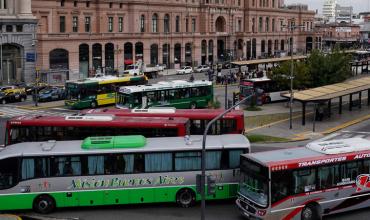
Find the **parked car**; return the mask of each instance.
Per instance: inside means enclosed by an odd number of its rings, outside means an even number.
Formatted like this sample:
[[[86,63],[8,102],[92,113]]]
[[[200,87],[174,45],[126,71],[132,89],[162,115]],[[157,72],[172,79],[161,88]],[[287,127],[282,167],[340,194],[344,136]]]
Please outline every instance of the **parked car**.
[[[199,73],[204,72],[206,72],[211,68],[207,65],[201,65],[199,66],[194,70]]]
[[[163,70],[167,69],[167,68],[166,64],[158,64],[156,65],[159,71],[163,71]]]
[[[0,103],[3,104],[14,102],[24,101],[27,99],[27,95],[24,88],[19,88],[15,86],[10,86],[13,88],[5,87],[1,87],[0,90]]]
[[[60,100],[65,99],[65,89],[62,87],[53,87],[49,88],[46,88],[40,91],[38,95],[38,101],[43,102]]]
[[[33,94],[36,87],[37,89],[38,93],[39,92],[44,89],[50,86],[46,83],[38,83],[37,87],[36,84],[37,83],[30,83],[32,84],[27,84],[25,87],[26,93],[29,95]]]
[[[176,70],[176,74],[189,74],[193,73],[193,70],[191,66],[184,66],[180,68],[181,69]]]

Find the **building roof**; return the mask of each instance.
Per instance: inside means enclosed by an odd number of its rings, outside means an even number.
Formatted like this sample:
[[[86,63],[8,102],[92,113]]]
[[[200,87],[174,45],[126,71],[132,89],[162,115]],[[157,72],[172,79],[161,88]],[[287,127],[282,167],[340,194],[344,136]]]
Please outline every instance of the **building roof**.
[[[285,57],[276,58],[262,59],[252,60],[242,61],[238,61],[232,62],[232,64],[240,66],[251,65],[257,64],[272,63],[282,62],[291,60],[291,57],[289,56]],[[293,56],[293,60],[298,60],[305,59],[308,57],[306,56]]]
[[[200,150],[202,149],[202,135],[195,135],[190,137],[190,141],[186,141],[184,137],[170,137],[148,138],[145,146],[141,148],[136,148],[132,149],[126,148],[120,148],[101,150],[96,149],[86,150],[81,148],[82,141],[59,141],[37,142],[28,142],[20,143],[8,146],[2,150],[0,150],[0,159],[8,157],[21,157],[45,155],[81,155],[103,153],[118,153],[141,152],[156,152],[167,151]],[[235,148],[250,148],[250,143],[244,135],[238,134],[227,134],[223,135],[207,135],[206,149]]]
[[[293,95],[293,99],[304,102],[327,100],[346,95],[370,89],[370,77],[366,77],[358,79],[349,81],[315,88],[296,92]],[[290,98],[290,92],[282,95],[283,97]]]

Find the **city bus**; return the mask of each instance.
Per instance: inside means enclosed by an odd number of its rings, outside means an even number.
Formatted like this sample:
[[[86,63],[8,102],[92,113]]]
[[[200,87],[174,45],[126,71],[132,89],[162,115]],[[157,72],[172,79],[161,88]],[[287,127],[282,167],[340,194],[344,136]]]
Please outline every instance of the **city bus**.
[[[18,116],[7,121],[6,128],[6,132],[5,145],[23,142],[32,141],[65,140],[80,140],[87,137],[94,136],[129,135],[143,134],[146,137],[169,137],[189,135],[190,129],[189,119],[178,117],[131,117],[123,116],[101,115],[92,116],[87,115],[83,116],[31,116]]]
[[[178,117],[189,118],[190,122],[190,134],[195,135],[200,135],[204,132],[206,124],[211,120],[223,112],[223,110],[217,109],[186,109],[164,108],[135,109],[114,109],[104,108],[102,109],[93,109],[85,110],[81,111],[81,114],[94,115],[115,115],[120,116],[143,117]],[[220,134],[242,134],[244,131],[244,112],[241,110],[233,110],[217,121],[215,123],[210,129],[209,134],[217,135]]]
[[[48,213],[57,208],[66,207],[89,206],[167,202],[175,202],[184,207],[192,206],[201,197],[196,191],[196,175],[200,174],[201,162],[202,136],[194,136],[189,139],[183,137],[147,138],[140,135],[120,136],[90,137],[82,141],[66,141],[26,142],[8,146],[0,152],[0,210],[32,209],[41,213]],[[240,154],[249,152],[250,144],[246,136],[235,134],[230,135],[208,136],[207,141],[206,166],[207,174],[215,177],[217,186],[214,195],[208,195],[206,199],[228,199],[236,196],[239,180],[239,166]]]
[[[282,88],[278,86],[276,82],[266,77],[262,77],[264,78],[258,78],[244,79],[240,81],[240,99],[244,98],[242,94],[247,95],[251,94],[253,90],[257,89],[261,89],[263,90],[263,94],[261,96],[261,100],[263,104],[279,101],[286,100],[286,98],[281,96],[283,94],[289,92],[289,88]]]
[[[242,155],[241,160],[241,173],[237,204],[242,214],[252,219],[299,219],[306,220],[321,219],[321,216],[368,207],[370,203],[370,140],[359,138],[350,138],[310,143],[304,147],[286,149]]]
[[[129,86],[121,87],[117,95],[116,106],[117,108],[136,109],[136,108],[143,109],[151,107],[173,107],[181,109],[185,109],[206,108],[213,100],[213,89],[212,82],[208,81],[195,81],[191,82],[179,80],[168,82],[159,82],[156,84],[151,84],[135,86]]]
[[[127,76],[123,77],[107,76],[103,76],[99,77],[87,78],[83,80],[73,81],[67,81],[65,85],[66,91],[66,96],[65,105],[70,108],[74,109],[95,108],[102,105],[111,105],[115,104],[115,95],[119,87],[123,86],[136,85],[143,85],[147,83],[147,78],[144,76]]]

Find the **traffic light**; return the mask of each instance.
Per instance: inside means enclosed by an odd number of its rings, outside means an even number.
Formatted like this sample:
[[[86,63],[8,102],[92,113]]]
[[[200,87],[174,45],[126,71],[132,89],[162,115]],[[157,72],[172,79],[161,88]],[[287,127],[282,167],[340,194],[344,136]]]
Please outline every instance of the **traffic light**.
[[[207,194],[210,195],[214,195],[216,192],[216,178],[213,176],[212,175],[208,175],[207,178]]]

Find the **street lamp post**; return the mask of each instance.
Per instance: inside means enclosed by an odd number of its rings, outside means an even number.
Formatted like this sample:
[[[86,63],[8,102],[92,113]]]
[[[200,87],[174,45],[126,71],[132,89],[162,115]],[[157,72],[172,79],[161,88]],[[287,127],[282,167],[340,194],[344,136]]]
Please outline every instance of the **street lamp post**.
[[[291,24],[290,30],[291,34],[290,43],[289,41],[290,49],[291,61],[290,84],[290,103],[289,108],[290,106],[290,112],[289,117],[290,119],[289,128],[292,129],[292,124],[293,106],[293,73],[294,69],[293,56],[293,27]]]
[[[231,107],[225,110],[224,112],[217,116],[209,122],[208,122],[204,131],[202,143],[202,147],[201,164],[201,188],[201,220],[205,220],[205,180],[206,182],[205,168],[206,160],[205,162],[206,146],[206,140],[209,128],[218,120],[222,118],[225,115],[236,107],[243,103],[248,99],[255,95],[254,91],[253,90],[252,94],[239,101],[234,105]]]

